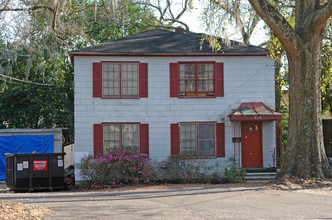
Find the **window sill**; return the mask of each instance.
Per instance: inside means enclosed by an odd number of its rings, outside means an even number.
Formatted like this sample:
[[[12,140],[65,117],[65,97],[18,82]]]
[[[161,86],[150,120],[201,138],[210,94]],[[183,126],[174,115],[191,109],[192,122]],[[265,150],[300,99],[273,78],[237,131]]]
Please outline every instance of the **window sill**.
[[[215,159],[219,158],[215,156],[207,157],[191,157],[177,156],[177,158],[182,159],[189,159],[187,160],[192,159]]]
[[[176,98],[185,99],[190,98],[188,99],[197,98],[216,98],[216,96],[179,96]]]
[[[127,97],[129,98],[125,97],[127,98],[113,97],[100,97],[98,98],[105,99],[140,99],[143,97]]]

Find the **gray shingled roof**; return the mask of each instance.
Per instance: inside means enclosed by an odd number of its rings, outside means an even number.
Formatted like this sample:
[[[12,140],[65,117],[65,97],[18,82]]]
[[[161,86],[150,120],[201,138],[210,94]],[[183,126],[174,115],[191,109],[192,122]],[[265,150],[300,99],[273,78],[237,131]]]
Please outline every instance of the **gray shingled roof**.
[[[201,33],[183,33],[183,34],[160,29],[152,29],[125,37],[100,44],[76,50],[70,52],[70,56],[94,54],[127,55],[161,55],[165,54],[180,55],[198,55],[203,54],[207,55],[228,54],[247,54],[256,55],[269,54],[268,50],[254,45],[246,46],[238,42],[231,41],[230,45],[221,44],[222,48],[218,52],[214,52],[206,40],[200,49],[200,45],[201,40],[204,35]]]

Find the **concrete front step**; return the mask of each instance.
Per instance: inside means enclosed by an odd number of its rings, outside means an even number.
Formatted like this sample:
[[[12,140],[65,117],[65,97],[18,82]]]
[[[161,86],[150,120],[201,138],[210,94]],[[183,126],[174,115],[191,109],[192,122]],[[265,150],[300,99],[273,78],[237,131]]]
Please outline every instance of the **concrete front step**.
[[[255,173],[246,173],[246,176],[274,176],[278,173],[274,172],[259,172]]]
[[[273,179],[276,177],[274,176],[245,176],[245,179]]]
[[[274,179],[275,178],[277,173],[275,172],[261,172],[259,173],[247,173],[245,177],[246,182],[265,183],[266,183]]]

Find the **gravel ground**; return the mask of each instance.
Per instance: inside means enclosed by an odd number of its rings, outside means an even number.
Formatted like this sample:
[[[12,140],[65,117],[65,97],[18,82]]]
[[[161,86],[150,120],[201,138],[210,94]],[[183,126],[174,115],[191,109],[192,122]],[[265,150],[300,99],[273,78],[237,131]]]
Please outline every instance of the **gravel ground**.
[[[0,219],[5,220],[19,219],[28,220],[38,220],[47,215],[51,215],[53,211],[47,208],[33,205],[30,205],[18,202],[2,201],[0,201]]]
[[[216,193],[219,190],[226,191],[229,189],[235,191],[241,191],[243,188],[253,190],[259,190],[263,189],[269,194],[273,195],[277,192],[283,193],[279,195],[287,195],[291,198],[297,196],[293,194],[289,196],[287,192],[299,194],[316,197],[320,195],[327,200],[326,206],[330,204],[332,200],[332,181],[313,181],[311,182],[305,182],[301,184],[294,184],[290,183],[286,184],[270,184],[266,185],[258,184],[233,184],[217,185],[195,184],[169,185],[143,186],[131,186],[98,190],[91,190],[81,191],[77,190],[65,192],[58,192],[61,193],[70,194],[76,196],[86,193],[100,194],[102,199],[104,195],[100,192],[105,192],[108,194],[113,194],[117,197],[122,195],[130,195],[126,193],[134,192],[143,194],[156,192],[157,194],[163,191],[174,192],[172,191],[184,192],[188,189],[197,189],[196,195],[200,194],[198,190],[205,188],[210,189],[215,189]],[[0,219],[58,219],[59,208],[55,209],[47,204],[38,206],[26,203],[34,203],[23,199],[30,195],[34,196],[34,201],[39,201],[35,194],[43,194],[39,196],[50,195],[50,198],[54,199],[53,194],[45,192],[39,193],[24,194],[18,193],[13,193],[4,187],[4,184],[0,184]],[[8,201],[11,197],[16,197],[22,199],[16,199],[16,201]],[[332,218],[332,208],[331,212],[326,214]],[[264,219],[269,217],[258,217],[256,218]],[[131,202],[133,200],[128,200],[127,204]],[[294,218],[301,218],[295,215]],[[74,215],[73,213],[73,219],[76,219]],[[159,219],[163,219],[162,215]],[[234,210],[235,214],[238,211]],[[57,194],[57,192],[53,192],[52,193]],[[304,213],[307,210],[303,210]],[[22,202],[17,202],[17,200]]]

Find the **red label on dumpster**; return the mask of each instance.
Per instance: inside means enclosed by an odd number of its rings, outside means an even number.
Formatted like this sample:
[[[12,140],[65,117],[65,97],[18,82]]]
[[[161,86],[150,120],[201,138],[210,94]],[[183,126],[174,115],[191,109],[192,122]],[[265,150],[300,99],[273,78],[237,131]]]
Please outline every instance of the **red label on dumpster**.
[[[33,170],[36,171],[47,170],[47,160],[37,160],[33,161]]]

